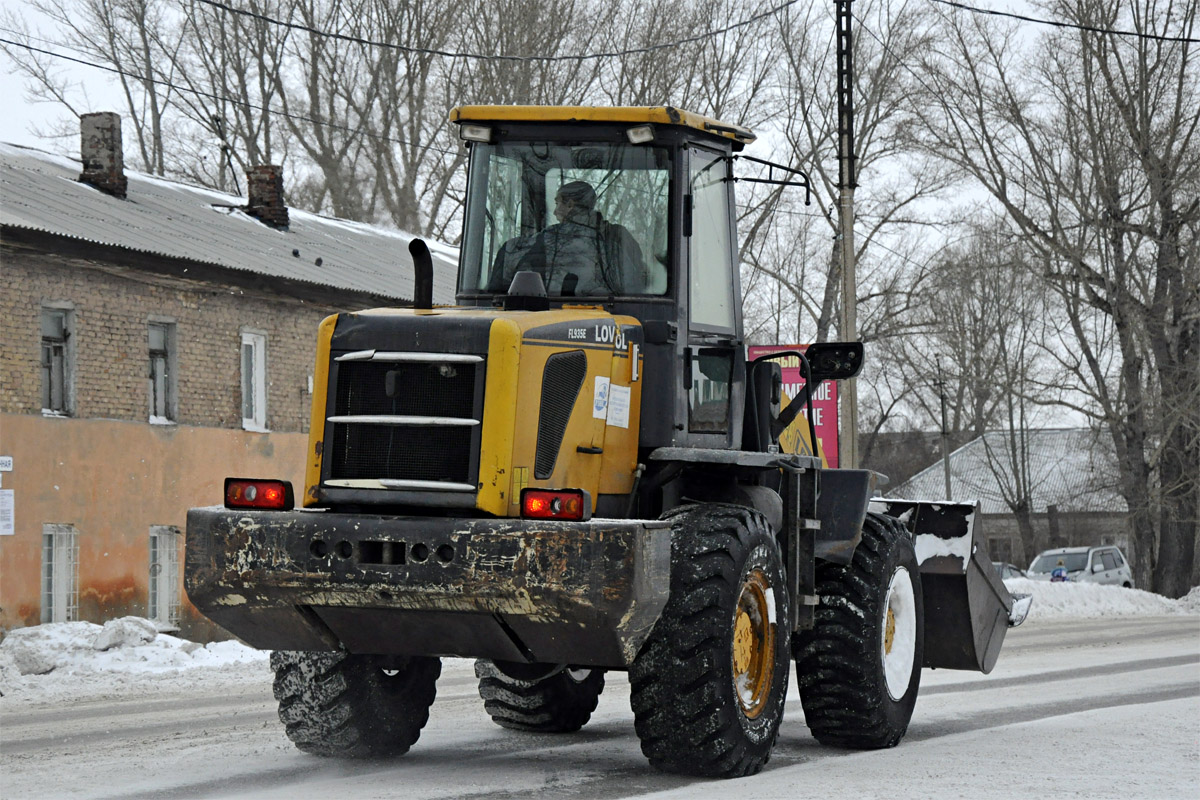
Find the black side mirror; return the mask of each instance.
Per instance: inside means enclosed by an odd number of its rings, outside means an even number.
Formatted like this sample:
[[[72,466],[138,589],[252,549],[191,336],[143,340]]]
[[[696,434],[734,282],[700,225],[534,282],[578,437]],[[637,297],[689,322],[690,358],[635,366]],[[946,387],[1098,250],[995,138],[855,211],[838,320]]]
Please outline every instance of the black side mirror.
[[[807,348],[806,353],[812,372],[812,384],[816,385],[825,380],[843,380],[856,377],[862,369],[864,357],[864,347],[862,342],[826,342],[813,344]]]

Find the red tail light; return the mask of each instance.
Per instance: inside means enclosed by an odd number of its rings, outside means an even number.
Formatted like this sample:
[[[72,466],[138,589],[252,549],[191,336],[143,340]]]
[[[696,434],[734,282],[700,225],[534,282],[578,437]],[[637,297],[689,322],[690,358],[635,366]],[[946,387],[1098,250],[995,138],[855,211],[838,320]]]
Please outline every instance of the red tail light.
[[[290,510],[294,507],[294,498],[291,483],[287,481],[225,478],[225,507],[239,509]]]
[[[582,490],[547,490],[526,488],[522,490],[521,497],[522,518],[571,520],[580,521],[589,519],[591,514],[591,503],[587,493]]]

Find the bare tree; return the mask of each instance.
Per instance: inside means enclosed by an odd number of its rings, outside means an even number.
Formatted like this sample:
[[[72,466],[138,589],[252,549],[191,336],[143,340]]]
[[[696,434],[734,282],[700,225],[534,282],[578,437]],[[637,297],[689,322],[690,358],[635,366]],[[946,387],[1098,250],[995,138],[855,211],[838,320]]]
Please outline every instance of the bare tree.
[[[1059,295],[1064,312],[1063,347],[1056,353],[1066,376],[1087,398],[1077,406],[1107,428],[1117,451],[1124,496],[1130,508],[1139,581],[1173,597],[1188,591],[1193,566],[1200,485],[1200,250],[1200,91],[1194,44],[1161,37],[1195,37],[1197,5],[1166,0],[1142,0],[1130,6],[1111,0],[1054,0],[1045,4],[1048,15],[1094,28],[1129,30],[1137,37],[1082,31],[1050,31],[1027,57],[1013,29],[976,15],[948,14],[943,21],[940,49],[928,58],[930,86],[922,124],[928,150],[944,155],[993,197],[1044,263],[1046,285]]]
[[[877,339],[904,329],[911,302],[904,297],[919,287],[924,259],[916,250],[905,252],[915,240],[903,230],[922,221],[913,209],[922,199],[931,197],[946,185],[946,174],[933,159],[922,158],[905,138],[915,117],[912,100],[918,76],[908,66],[928,43],[921,10],[914,5],[868,2],[856,8],[854,40],[855,149],[860,187],[856,195],[856,258],[860,265],[861,337]],[[797,6],[781,13],[780,34],[784,54],[779,65],[780,102],[777,123],[785,136],[790,164],[811,173],[819,208],[832,209],[838,195],[837,128],[833,26],[829,7]],[[806,305],[814,311],[815,341],[828,339],[840,309],[840,260],[837,255],[837,219],[830,213],[824,214],[830,236],[816,252],[795,253],[807,263],[826,265],[800,292],[813,297]],[[773,211],[768,205],[762,213],[769,216]]]
[[[178,157],[176,170],[200,182],[224,190],[239,189],[238,174],[250,166],[285,161],[289,142],[288,129],[271,110],[279,101],[281,76],[286,71],[285,54],[292,30],[267,19],[288,19],[294,6],[293,0],[249,0],[244,8],[255,16],[236,14],[191,0],[187,0],[183,25],[186,45],[176,63],[177,80],[191,90],[180,95],[179,105],[183,116],[190,121],[196,134]]]
[[[164,175],[166,150],[164,120],[178,99],[170,85],[170,64],[179,45],[179,36],[168,33],[173,27],[174,8],[164,0],[28,0],[28,6],[56,26],[55,40],[91,60],[111,69],[124,98],[127,123],[125,129],[132,132],[139,160],[134,162],[152,174]],[[4,49],[23,72],[34,81],[41,96],[62,103],[75,117],[88,110],[85,98],[81,98],[47,60],[30,51],[5,45]],[[8,26],[27,31],[21,14],[10,8],[2,17]]]

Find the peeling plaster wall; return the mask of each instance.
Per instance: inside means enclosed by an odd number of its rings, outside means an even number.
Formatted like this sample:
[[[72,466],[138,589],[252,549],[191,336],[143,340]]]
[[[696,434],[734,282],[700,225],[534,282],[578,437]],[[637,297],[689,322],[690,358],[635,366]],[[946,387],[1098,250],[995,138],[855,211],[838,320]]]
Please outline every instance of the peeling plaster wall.
[[[165,525],[184,531],[188,507],[220,504],[224,477],[274,477],[290,480],[301,492],[307,436],[299,433],[263,433],[185,426],[153,426],[142,423],[102,419],[45,418],[26,414],[0,414],[0,454],[14,457],[13,472],[2,473],[3,488],[15,491],[15,536],[0,536],[0,632],[39,623],[43,523],[72,524],[79,536],[79,619],[96,622],[131,614],[147,616],[150,526]],[[181,606],[181,627],[183,636],[203,641],[228,636],[197,613],[184,596]],[[178,551],[181,577],[184,549],[182,537]]]

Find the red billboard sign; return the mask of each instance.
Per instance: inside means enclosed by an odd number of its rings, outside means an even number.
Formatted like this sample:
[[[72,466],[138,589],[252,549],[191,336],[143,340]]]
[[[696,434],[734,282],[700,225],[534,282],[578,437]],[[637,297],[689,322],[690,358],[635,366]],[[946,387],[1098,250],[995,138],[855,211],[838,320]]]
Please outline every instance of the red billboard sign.
[[[818,388],[813,397],[813,418],[821,448],[830,467],[838,467],[838,408],[837,385],[835,381],[826,381]],[[796,397],[804,384],[800,359],[794,356],[776,359],[782,370],[783,391],[790,397]],[[808,345],[778,345],[774,346],[752,346],[748,348],[748,361],[769,354],[795,350],[806,351]]]

